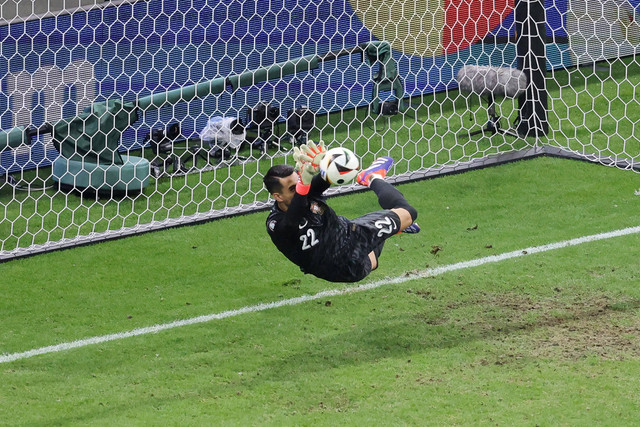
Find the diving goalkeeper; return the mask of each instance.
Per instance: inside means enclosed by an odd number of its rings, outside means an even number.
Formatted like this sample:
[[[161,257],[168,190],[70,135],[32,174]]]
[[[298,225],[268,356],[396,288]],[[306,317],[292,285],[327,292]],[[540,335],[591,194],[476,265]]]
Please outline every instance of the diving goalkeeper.
[[[415,222],[418,213],[405,199],[401,192],[383,179],[394,162],[390,157],[377,158],[370,167],[360,172],[356,179],[359,184],[371,188],[376,194],[382,209],[352,220],[336,214],[326,203],[322,193],[331,186],[319,174],[319,164],[326,151],[322,141],[317,145],[310,141],[306,145],[293,149],[297,168],[282,164],[272,166],[262,180],[275,201],[266,221],[267,231],[276,247],[291,261],[300,267],[301,271],[332,282],[356,282],[363,279],[378,267],[378,260],[386,239],[400,232],[416,233],[421,230]]]

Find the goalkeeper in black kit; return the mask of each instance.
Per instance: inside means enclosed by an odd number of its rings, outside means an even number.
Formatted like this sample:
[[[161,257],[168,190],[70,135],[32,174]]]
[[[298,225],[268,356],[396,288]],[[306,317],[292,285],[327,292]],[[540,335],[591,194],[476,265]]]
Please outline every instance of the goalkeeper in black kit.
[[[386,240],[400,232],[417,233],[421,228],[414,222],[418,213],[405,199],[401,192],[383,179],[394,162],[390,157],[377,158],[370,167],[360,172],[356,179],[359,184],[371,188],[376,194],[382,209],[352,220],[336,214],[326,203],[322,194],[331,185],[319,175],[319,164],[326,151],[322,141],[318,145],[310,142],[293,150],[297,168],[284,164],[272,166],[262,180],[275,201],[266,222],[267,231],[278,249],[304,272],[332,282],[356,282],[363,279],[378,266],[378,260]]]

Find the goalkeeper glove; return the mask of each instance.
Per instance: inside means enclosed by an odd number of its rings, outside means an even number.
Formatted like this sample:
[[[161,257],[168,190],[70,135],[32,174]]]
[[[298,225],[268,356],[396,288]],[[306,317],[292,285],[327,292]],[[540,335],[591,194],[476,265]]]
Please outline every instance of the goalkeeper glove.
[[[310,185],[313,178],[319,171],[317,167],[314,167],[310,162],[306,162],[302,164],[302,165],[299,171],[300,181],[304,186]]]
[[[304,162],[308,162],[312,163],[314,167],[317,167],[322,159],[326,153],[326,149],[323,140],[317,146],[313,141],[309,141],[308,144],[303,144],[299,147],[293,147],[293,158],[296,163],[297,169]]]
[[[306,185],[310,185],[312,179],[319,171],[319,164],[326,152],[326,149],[322,140],[317,146],[312,140],[308,144],[304,144],[299,147],[293,147],[294,152],[293,157],[296,163],[295,170],[299,173],[302,184]]]
[[[318,167],[321,161],[324,157],[326,153],[326,149],[323,141],[321,141],[316,145],[312,140],[308,140],[308,144],[300,146],[304,149],[311,162],[314,167]]]

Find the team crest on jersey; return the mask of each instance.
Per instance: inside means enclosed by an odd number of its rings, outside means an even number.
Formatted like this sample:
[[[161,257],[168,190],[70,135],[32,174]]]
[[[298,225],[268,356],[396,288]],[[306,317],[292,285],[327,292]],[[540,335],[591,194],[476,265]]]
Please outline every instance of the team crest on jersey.
[[[321,215],[324,214],[324,207],[320,205],[320,204],[316,202],[312,202],[310,205],[310,209],[312,213]]]
[[[269,222],[268,227],[271,231],[274,231],[276,224],[276,220],[273,220]]]

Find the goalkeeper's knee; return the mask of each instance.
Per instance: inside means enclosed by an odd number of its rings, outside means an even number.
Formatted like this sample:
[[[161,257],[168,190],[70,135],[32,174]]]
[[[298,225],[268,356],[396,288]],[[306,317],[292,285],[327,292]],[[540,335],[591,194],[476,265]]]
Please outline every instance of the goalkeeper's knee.
[[[407,205],[408,206],[404,207],[409,213],[411,217],[413,222],[415,222],[418,216],[418,213],[416,209],[412,206],[407,203]]]

